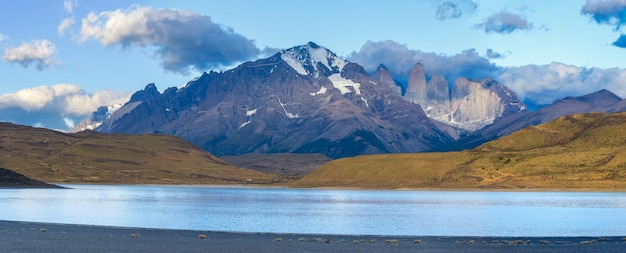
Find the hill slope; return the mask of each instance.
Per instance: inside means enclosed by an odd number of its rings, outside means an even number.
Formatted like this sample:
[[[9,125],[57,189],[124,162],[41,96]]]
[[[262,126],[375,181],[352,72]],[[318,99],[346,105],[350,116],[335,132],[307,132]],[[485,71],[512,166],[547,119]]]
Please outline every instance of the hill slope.
[[[0,123],[0,166],[35,179],[48,182],[95,183],[133,183],[198,184],[264,183],[272,181],[276,177],[255,171],[236,168],[180,138],[161,135],[110,135],[90,131],[73,134],[66,134],[46,129],[15,125],[8,123]]]
[[[465,189],[573,189],[626,190],[626,114],[587,113],[561,117],[548,123],[523,129],[505,137],[484,144],[473,150],[460,152],[403,154],[375,155],[341,159],[329,163],[292,185],[300,187],[348,187],[371,188],[442,188]]]
[[[0,188],[4,187],[9,188],[62,188],[55,185],[48,184],[37,180],[32,179],[20,174],[4,168],[0,168]]]

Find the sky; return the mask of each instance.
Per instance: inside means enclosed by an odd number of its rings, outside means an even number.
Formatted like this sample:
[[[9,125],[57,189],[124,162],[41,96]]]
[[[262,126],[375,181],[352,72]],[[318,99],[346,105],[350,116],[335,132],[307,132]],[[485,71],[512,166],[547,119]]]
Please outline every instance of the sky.
[[[131,94],[154,82],[161,91],[173,86],[178,87],[204,72],[226,70],[245,62],[270,56],[276,52],[312,41],[331,50],[339,56],[361,65],[371,72],[380,64],[386,65],[397,80],[407,80],[410,69],[418,62],[423,64],[427,76],[444,75],[452,85],[456,78],[491,78],[507,86],[528,104],[546,104],[568,96],[579,96],[605,88],[626,98],[626,47],[626,0],[570,0],[566,1],[520,0],[426,0],[420,1],[390,0],[384,1],[350,0],[332,1],[272,0],[260,1],[238,0],[177,1],[115,0],[21,0],[23,1],[0,1],[0,120],[60,130],[66,130],[88,117],[100,106],[126,102]]]

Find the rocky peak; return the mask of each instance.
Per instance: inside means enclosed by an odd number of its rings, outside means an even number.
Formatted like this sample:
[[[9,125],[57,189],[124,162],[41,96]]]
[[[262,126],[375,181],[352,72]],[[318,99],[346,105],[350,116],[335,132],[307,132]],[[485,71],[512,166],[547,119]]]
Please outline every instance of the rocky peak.
[[[619,96],[605,89],[603,89],[596,92],[591,93],[580,97],[572,98],[587,103],[596,107],[606,107],[611,106],[623,100]]]
[[[505,86],[489,78],[482,80],[459,78],[455,82],[451,95],[451,105],[452,113],[449,118],[449,123],[453,125],[457,125],[472,131],[477,130],[492,123],[495,119],[509,114],[521,112],[526,110],[525,104],[518,100],[516,95]]]
[[[396,94],[400,95],[404,95],[405,91],[405,90],[402,85],[394,80],[390,72],[386,66],[382,64],[380,64],[372,75],[372,79],[376,80],[374,81],[385,83],[389,85]]]
[[[148,101],[151,100],[158,98],[160,95],[155,84],[153,83],[149,83],[151,84],[146,85],[144,89],[136,92],[132,95],[130,100],[129,103],[132,102]]]
[[[305,45],[298,46],[285,50],[279,52],[281,59],[284,61],[299,74],[307,76],[311,75],[319,79],[322,76],[328,76],[342,72],[343,67],[349,62],[338,57],[332,52],[324,47],[318,45],[312,42],[310,42]]]
[[[426,79],[423,67],[421,63],[417,63],[410,71],[409,79],[404,97],[408,100],[421,105],[424,109],[427,103],[426,90]]]

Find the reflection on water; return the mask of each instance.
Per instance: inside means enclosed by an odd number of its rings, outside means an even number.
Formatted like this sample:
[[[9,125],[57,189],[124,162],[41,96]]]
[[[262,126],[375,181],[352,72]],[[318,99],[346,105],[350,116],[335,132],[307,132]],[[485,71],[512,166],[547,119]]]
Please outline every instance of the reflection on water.
[[[507,236],[626,236],[626,193],[578,192],[462,192],[440,191],[392,191],[236,188],[167,186],[64,185],[74,189],[0,189],[0,219],[31,221],[140,227],[252,232],[308,233],[395,235]]]

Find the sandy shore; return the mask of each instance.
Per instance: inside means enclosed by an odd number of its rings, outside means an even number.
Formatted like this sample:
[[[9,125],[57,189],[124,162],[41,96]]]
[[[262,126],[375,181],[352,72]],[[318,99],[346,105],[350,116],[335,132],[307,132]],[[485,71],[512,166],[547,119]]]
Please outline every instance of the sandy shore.
[[[279,234],[259,233],[238,233],[180,230],[111,227],[8,221],[0,221],[0,248],[2,252],[175,252],[411,252],[582,252],[626,252],[626,237],[550,237],[540,238],[536,237],[516,238],[492,237],[437,237],[429,236],[423,237],[330,235]]]

